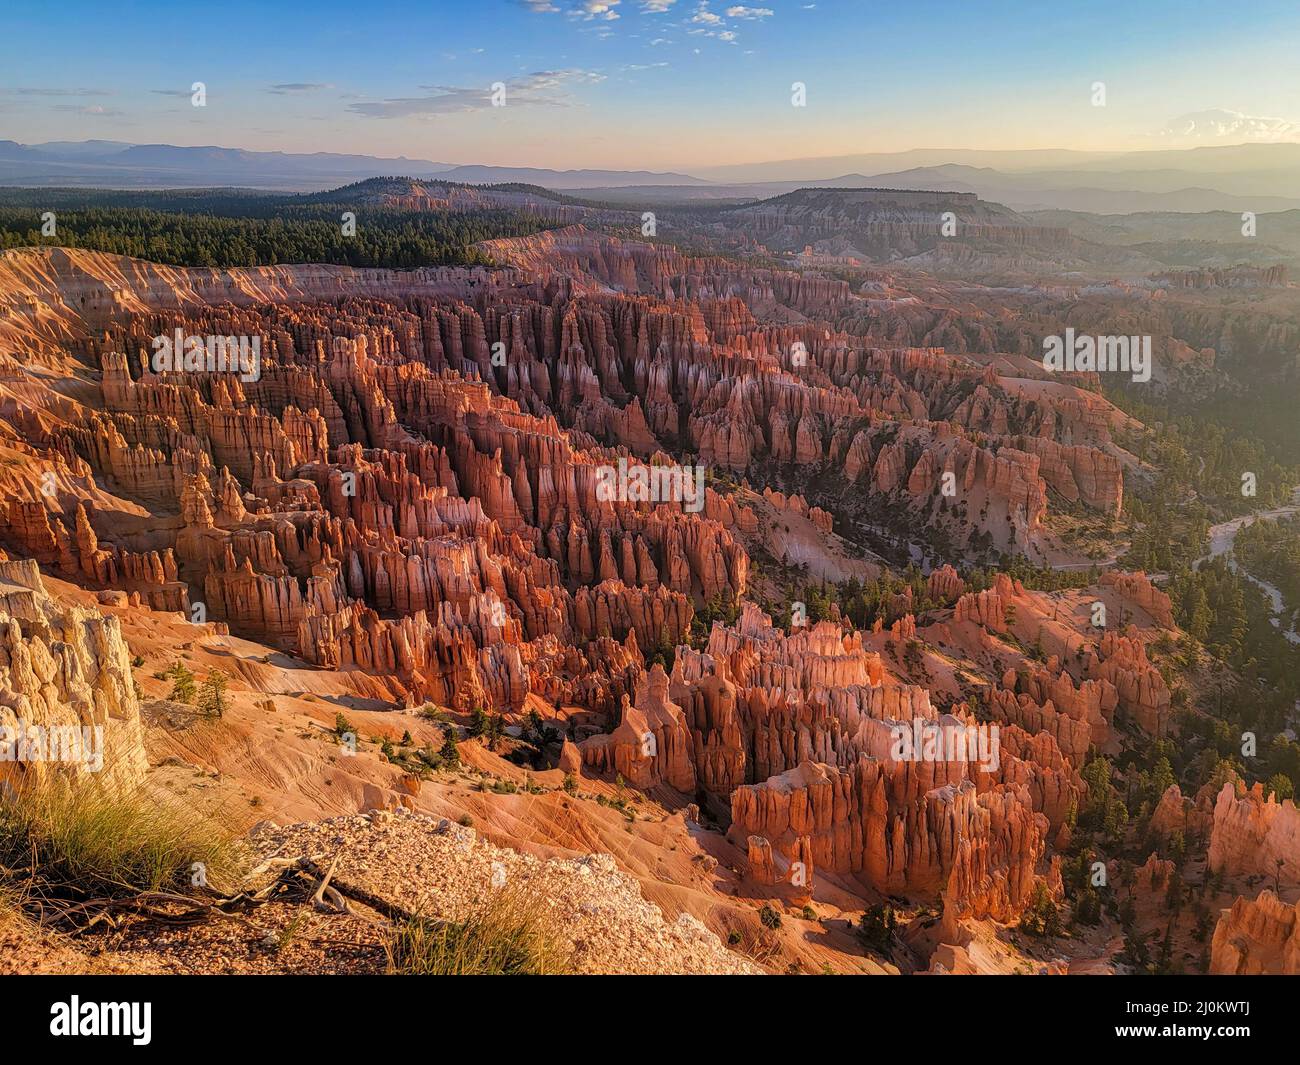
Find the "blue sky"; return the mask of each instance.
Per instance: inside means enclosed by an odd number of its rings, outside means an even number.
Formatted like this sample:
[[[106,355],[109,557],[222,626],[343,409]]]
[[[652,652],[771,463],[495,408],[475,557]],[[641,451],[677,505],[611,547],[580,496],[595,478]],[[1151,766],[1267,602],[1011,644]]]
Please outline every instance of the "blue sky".
[[[1300,137],[1300,4],[1255,0],[1241,8],[1195,0],[1137,0],[1075,4],[830,0],[749,0],[506,0],[292,4],[92,3],[9,4],[0,41],[0,138],[23,141],[102,139],[405,156],[455,163],[666,169],[921,147],[1120,149]],[[1163,131],[1172,118],[1221,109],[1243,115],[1224,129],[1196,120],[1176,135]],[[188,94],[195,80],[207,84],[207,107],[192,108]],[[490,107],[489,86],[506,84],[506,107]],[[807,85],[807,107],[791,107],[791,84]],[[1106,107],[1091,105],[1092,84],[1106,83]]]

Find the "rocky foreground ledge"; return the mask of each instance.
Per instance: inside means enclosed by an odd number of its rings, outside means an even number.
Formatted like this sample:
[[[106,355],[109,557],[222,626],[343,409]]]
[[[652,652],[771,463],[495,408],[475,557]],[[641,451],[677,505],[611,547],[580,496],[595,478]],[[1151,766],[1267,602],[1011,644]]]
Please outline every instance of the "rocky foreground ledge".
[[[744,957],[725,948],[717,936],[689,913],[669,921],[658,907],[644,898],[636,879],[619,871],[610,854],[593,854],[571,859],[545,859],[490,844],[470,827],[400,809],[394,812],[380,811],[282,827],[265,822],[253,830],[252,842],[261,859],[308,857],[323,868],[333,866],[333,878],[371,893],[391,904],[432,919],[463,921],[482,909],[496,891],[515,891],[541,902],[545,921],[564,945],[572,946],[572,969],[579,974],[684,975],[760,975],[764,971]]]

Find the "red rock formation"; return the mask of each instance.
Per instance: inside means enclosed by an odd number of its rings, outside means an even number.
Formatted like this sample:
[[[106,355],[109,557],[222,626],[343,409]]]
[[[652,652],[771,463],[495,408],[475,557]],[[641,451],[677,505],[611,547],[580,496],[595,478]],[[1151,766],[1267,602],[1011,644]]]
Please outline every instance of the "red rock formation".
[[[954,620],[958,622],[972,622],[992,632],[1003,633],[1007,631],[1006,612],[1012,598],[1023,590],[1014,586],[1009,578],[999,574],[998,582],[993,588],[975,593],[966,593],[957,601],[954,611]]]
[[[1013,438],[1013,445],[1021,450],[1038,456],[1040,460],[1040,473],[1049,486],[1069,501],[1078,502],[1116,518],[1120,515],[1123,498],[1123,468],[1119,459],[1087,445],[1066,446],[1046,438],[1021,436]]]
[[[1182,796],[1181,790],[1177,784],[1171,784],[1165,791],[1152,814],[1150,822],[1150,828],[1152,832],[1167,836],[1176,831],[1185,831],[1188,827],[1193,803]]]
[[[657,663],[643,678],[637,688],[634,703],[624,696],[620,723],[611,734],[590,737],[582,745],[583,761],[599,772],[619,773],[630,783],[645,790],[663,782],[685,793],[694,793],[696,780],[690,739],[682,709],[669,697],[669,677]]]
[[[1212,939],[1210,973],[1217,975],[1300,975],[1300,903],[1289,905],[1280,901],[1271,891],[1264,889],[1254,901],[1239,896],[1229,910],[1222,911]]]
[[[562,742],[562,747],[558,762],[558,768],[567,774],[579,772],[583,763],[582,754],[579,748],[566,738]]]
[[[1147,658],[1145,646],[1133,628],[1126,633],[1106,632],[1096,651],[1088,653],[1083,666],[1086,676],[1108,680],[1119,694],[1119,706],[1132,716],[1138,727],[1151,736],[1160,737],[1165,735],[1168,728],[1171,695],[1163,677]]]
[[[1108,680],[1086,680],[1076,687],[1068,673],[1047,669],[1008,671],[1002,680],[1002,689],[991,692],[991,708],[1001,720],[1020,725],[1031,732],[1046,731],[1054,737],[1063,752],[1080,767],[1090,745],[1106,750],[1110,739],[1114,713],[1119,703],[1119,693]]]
[[[1031,896],[1034,867],[1043,851],[1048,819],[1033,812],[1024,790],[1001,786],[981,794],[969,781],[919,793],[906,792],[895,797],[882,764],[864,759],[849,770],[809,762],[761,784],[737,788],[732,797],[733,837],[763,836],[779,852],[791,854],[795,840],[807,836],[816,865],[834,872],[858,876],[874,889],[893,894],[945,895],[945,902],[966,916],[1011,919]]]
[[[772,595],[770,571],[752,594],[748,551],[780,524],[857,576],[876,569],[832,534],[884,521],[943,531],[956,549],[1030,551],[1044,542],[1050,494],[1112,515],[1121,506],[1123,455],[1109,436],[1129,422],[1097,395],[1034,375],[1022,324],[960,317],[947,300],[877,298],[889,274],[854,281],[687,256],[672,245],[620,240],[577,227],[491,244],[502,270],[354,271],[315,268],[193,273],[53,250],[0,264],[0,340],[47,366],[90,359],[67,396],[0,377],[0,417],[13,424],[19,475],[0,514],[5,545],[101,593],[109,609],[188,609],[192,598],[228,630],[327,668],[373,673],[396,699],[523,710],[540,700],[581,717],[582,744],[563,742],[558,764],[731,807],[731,842],[747,848],[752,882],[792,899],[836,876],[850,886],[943,902],[946,928],[967,920],[1013,921],[1032,895],[1047,848],[1083,792],[1078,770],[1089,748],[1115,745],[1117,710],[1155,737],[1168,731],[1169,693],[1142,644],[1149,625],[1096,637],[1070,618],[1069,598],[1028,592],[1005,574],[977,593],[948,565],[879,603],[879,634],[855,631],[836,608],[820,623],[781,630],[746,594]],[[256,380],[201,372],[154,374],[142,361],[153,336],[173,331],[258,337],[264,358]],[[895,759],[896,731],[916,724],[998,729],[997,763]],[[701,498],[606,490],[608,468],[661,470],[700,463],[711,481]],[[1103,591],[1169,626],[1169,600],[1142,575],[1107,574]],[[446,209],[493,193],[425,189],[399,194],[410,209]],[[93,658],[26,635],[15,620],[9,642],[42,642],[48,658],[89,674]],[[127,704],[77,684],[50,714],[92,697],[126,720]],[[989,221],[989,229],[1021,248],[1056,236]],[[81,640],[111,645],[112,619],[85,627]],[[916,239],[913,219],[885,221],[876,233]],[[12,686],[30,699],[65,678],[30,685],[16,666]],[[130,677],[101,662],[97,675],[113,693]],[[36,483],[45,470],[58,475],[52,497]],[[1172,799],[1157,811],[1160,824],[1177,822]],[[765,235],[794,222],[761,216]],[[1245,860],[1220,840],[1223,862]],[[1252,821],[1233,807],[1224,822]],[[716,619],[702,639],[697,617]]]
[[[1118,571],[1109,571],[1102,574],[1100,582],[1103,588],[1112,588],[1121,596],[1145,611],[1158,626],[1168,629],[1174,626],[1172,604],[1168,595],[1154,586],[1143,572],[1129,573]]]
[[[1266,800],[1262,785],[1256,783],[1251,790],[1226,782],[1215,801],[1208,857],[1209,868],[1230,875],[1246,875],[1281,876],[1283,880],[1293,883],[1300,879],[1300,813],[1290,799],[1279,803],[1271,793]]]
[[[965,592],[965,584],[956,571],[951,565],[946,564],[932,571],[928,579],[927,590],[929,597],[942,603],[950,603],[959,598]]]

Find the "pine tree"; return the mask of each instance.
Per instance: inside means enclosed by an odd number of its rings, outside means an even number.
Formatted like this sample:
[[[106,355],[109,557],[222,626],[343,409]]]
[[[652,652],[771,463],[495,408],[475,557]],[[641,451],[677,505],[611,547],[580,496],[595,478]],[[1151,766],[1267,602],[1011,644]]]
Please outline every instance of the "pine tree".
[[[439,757],[444,765],[450,768],[457,768],[460,764],[460,759],[454,727],[448,727],[444,733],[444,741],[439,753]]]
[[[1208,638],[1213,617],[1203,588],[1198,588],[1192,601],[1191,618],[1188,624],[1188,632],[1199,641],[1203,642]]]
[[[178,659],[173,666],[163,675],[171,678],[173,682],[168,698],[173,701],[183,703],[188,705],[193,704],[196,694],[196,687],[193,673]]]
[[[1279,772],[1272,775],[1265,784],[1265,791],[1273,794],[1278,803],[1294,797],[1294,785],[1289,777]]]
[[[488,714],[483,707],[477,706],[472,710],[471,721],[466,734],[471,738],[478,738],[483,736],[488,732],[490,723]]]
[[[228,704],[226,696],[227,686],[227,677],[220,669],[211,671],[198,692],[197,706],[202,713],[219,718],[223,717]]]
[[[1059,911],[1045,883],[1040,881],[1036,884],[1034,897],[1030,905],[1022,916],[1019,927],[1028,934],[1038,937],[1057,937],[1063,932]]]
[[[890,955],[892,938],[897,926],[897,919],[892,906],[886,903],[871,905],[862,915],[855,933],[862,945],[868,949],[887,956]]]

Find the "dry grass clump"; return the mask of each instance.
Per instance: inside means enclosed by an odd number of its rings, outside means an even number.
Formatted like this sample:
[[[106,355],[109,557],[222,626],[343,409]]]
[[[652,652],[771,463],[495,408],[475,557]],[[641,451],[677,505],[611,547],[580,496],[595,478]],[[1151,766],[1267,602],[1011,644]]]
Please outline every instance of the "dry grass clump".
[[[191,893],[206,884],[217,888],[235,884],[244,862],[235,845],[233,834],[222,826],[140,792],[106,787],[95,783],[74,785],[54,780],[0,801],[0,885],[11,893],[42,897],[121,897],[158,892]]]
[[[389,974],[412,975],[562,975],[572,972],[567,946],[553,930],[541,901],[516,891],[498,891],[485,904],[464,921],[441,921],[418,915],[397,925],[385,943]]]

